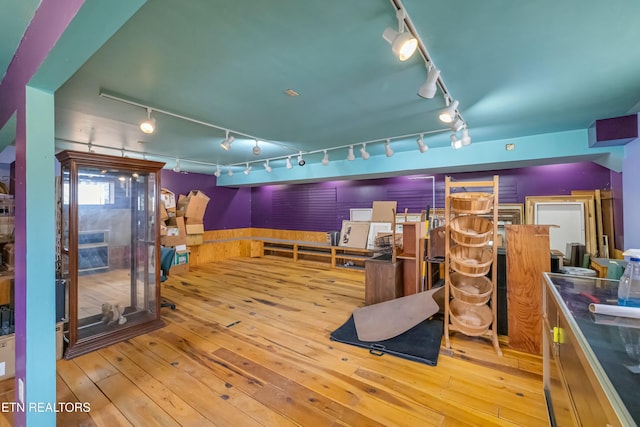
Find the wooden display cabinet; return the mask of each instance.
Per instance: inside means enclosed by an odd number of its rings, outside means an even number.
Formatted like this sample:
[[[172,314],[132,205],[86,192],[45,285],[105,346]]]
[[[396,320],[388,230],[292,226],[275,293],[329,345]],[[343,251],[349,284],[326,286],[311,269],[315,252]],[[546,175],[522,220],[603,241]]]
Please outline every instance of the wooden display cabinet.
[[[69,359],[161,327],[160,311],[159,230],[160,171],[165,163],[64,150],[56,156],[61,163],[60,238],[61,278],[68,282],[68,331],[65,358]],[[109,252],[116,249],[120,255],[115,263]],[[110,320],[109,315],[119,311],[121,315]],[[106,311],[110,304],[112,311]]]

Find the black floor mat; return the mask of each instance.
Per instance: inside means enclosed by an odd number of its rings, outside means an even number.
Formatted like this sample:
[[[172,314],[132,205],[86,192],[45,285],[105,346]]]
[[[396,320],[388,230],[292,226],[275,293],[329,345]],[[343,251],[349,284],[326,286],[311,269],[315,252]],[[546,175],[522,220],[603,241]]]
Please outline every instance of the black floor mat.
[[[441,343],[443,331],[443,321],[441,316],[435,316],[424,321],[400,335],[390,339],[376,342],[365,342],[358,339],[353,316],[352,316],[340,327],[332,332],[330,336],[331,340],[340,342],[368,349],[371,354],[380,356],[386,353],[399,357],[427,364],[433,366],[437,364]]]

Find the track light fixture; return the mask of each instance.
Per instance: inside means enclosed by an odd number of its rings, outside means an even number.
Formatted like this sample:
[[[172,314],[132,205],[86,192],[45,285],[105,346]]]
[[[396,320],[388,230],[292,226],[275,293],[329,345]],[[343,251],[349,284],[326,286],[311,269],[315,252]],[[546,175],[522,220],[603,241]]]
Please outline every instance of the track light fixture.
[[[453,132],[457,132],[461,130],[465,125],[463,121],[458,117],[456,116],[454,120],[454,121],[451,122],[449,127],[450,127]]]
[[[440,111],[439,116],[440,121],[447,123],[452,123],[455,119],[457,115],[457,110],[459,103],[456,99],[452,102],[449,101],[449,98],[447,98],[447,107]]]
[[[465,126],[462,131],[462,136],[461,140],[462,146],[467,146],[471,144],[471,138],[469,134],[468,130]]]
[[[256,156],[260,155],[261,151],[261,149],[258,144],[258,140],[256,138],[255,143],[255,145],[252,150],[252,153]]]
[[[246,163],[246,167],[243,172],[245,175],[249,175],[251,171],[252,167],[250,166],[248,162]]]
[[[226,174],[230,177],[233,176],[233,172],[231,167],[228,168],[228,173]]]
[[[181,172],[180,161],[179,159],[176,159],[176,161],[175,165],[173,169],[173,171],[178,173]]]
[[[300,152],[298,156],[298,165],[300,166],[304,166],[306,163],[302,156],[302,152]]]
[[[235,138],[235,137],[229,135],[229,130],[226,130],[225,139],[221,142],[221,146],[225,151],[229,151],[232,143],[234,142]]]
[[[366,151],[366,143],[363,143],[361,148],[360,151],[362,159],[365,160],[369,159],[370,155],[371,154]]]
[[[399,9],[396,14],[398,21],[398,31],[391,28],[386,28],[383,33],[383,38],[392,46],[392,50],[395,56],[401,61],[405,61],[411,57],[417,49],[418,43],[417,39],[409,32],[405,32],[405,27],[404,20],[406,16],[404,9]]]
[[[327,150],[324,150],[324,156],[322,160],[322,164],[323,166],[327,166],[329,163],[329,156]]]
[[[385,153],[386,157],[392,157],[394,153],[390,146],[390,139],[387,139],[386,143],[385,141]]]
[[[268,173],[270,173],[272,170],[271,166],[269,164],[269,160],[267,159],[264,164],[265,171]]]
[[[216,169],[214,173],[214,174],[216,177],[216,178],[220,177],[221,173],[221,171],[219,165],[216,165]]]
[[[429,150],[428,146],[424,143],[423,137],[424,139],[424,135],[422,133],[416,140],[420,153],[423,153]]]
[[[437,85],[438,79],[440,75],[440,70],[434,66],[430,64],[427,78],[424,84],[419,88],[418,93],[419,96],[426,99],[432,99],[435,95],[437,91]]]
[[[256,148],[259,149],[259,143],[269,143],[294,152],[299,151],[299,148],[277,141],[267,140],[235,130],[220,126],[160,108],[144,104],[137,100],[128,98],[127,97],[105,89],[101,89],[99,93],[100,97],[123,103],[147,110],[147,120],[139,124],[142,132],[151,133],[155,131],[155,118],[151,118],[151,112],[164,114],[179,119],[225,132],[225,137],[221,142],[221,147],[228,152],[236,137],[240,136],[247,139],[252,139],[256,141]],[[237,136],[230,136],[230,132]],[[260,153],[254,151],[255,156]],[[102,148],[113,149],[110,147],[104,147]],[[208,165],[213,166],[210,162]],[[192,160],[197,163],[199,161]]]
[[[353,161],[355,159],[354,150],[353,146],[351,144],[348,149],[348,154],[346,159],[349,161]]]
[[[140,128],[143,133],[148,134],[152,134],[155,130],[155,125],[156,123],[155,118],[151,118],[151,108],[147,108],[147,119],[140,123]]]
[[[461,148],[462,146],[462,141],[458,139],[456,133],[452,133],[450,137],[451,141],[451,147],[456,150]]]
[[[288,169],[292,169],[291,157],[289,157],[291,156],[287,157],[286,162],[286,168]]]

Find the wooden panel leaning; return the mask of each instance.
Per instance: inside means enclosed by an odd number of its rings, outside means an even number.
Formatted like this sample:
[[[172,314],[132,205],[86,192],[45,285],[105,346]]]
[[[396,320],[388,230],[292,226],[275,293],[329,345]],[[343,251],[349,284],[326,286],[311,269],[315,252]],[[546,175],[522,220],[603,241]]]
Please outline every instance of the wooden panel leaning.
[[[490,268],[497,265],[497,248],[493,247],[493,243],[498,241],[497,225],[498,221],[498,176],[494,176],[492,181],[469,181],[453,182],[448,175],[445,179],[445,218],[449,219],[446,224],[445,243],[445,309],[444,332],[446,348],[450,348],[450,332],[457,331],[469,336],[483,336],[489,338],[498,356],[503,356],[499,345],[497,329],[497,268]],[[465,191],[469,187],[490,189],[488,193]],[[486,214],[493,211],[492,221],[475,215]],[[450,190],[464,188],[465,192],[452,192]],[[491,271],[490,279],[485,277]]]
[[[509,343],[512,348],[536,354],[542,354],[542,289],[540,285],[542,273],[551,271],[550,254],[549,225],[506,225],[506,274],[508,286],[507,290],[508,312],[508,327]]]

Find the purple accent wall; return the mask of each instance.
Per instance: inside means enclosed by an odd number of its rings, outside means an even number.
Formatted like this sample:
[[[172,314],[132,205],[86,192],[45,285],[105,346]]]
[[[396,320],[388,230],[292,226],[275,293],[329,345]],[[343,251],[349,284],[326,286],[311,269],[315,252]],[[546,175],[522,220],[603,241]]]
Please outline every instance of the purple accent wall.
[[[203,221],[205,230],[213,230],[251,227],[251,193],[250,188],[239,188],[217,187],[215,176],[193,173],[186,174],[174,172],[170,170],[161,170],[161,186],[175,193],[177,199],[180,194],[186,195],[192,190],[199,190],[205,193],[210,199]]]
[[[410,212],[420,212],[433,204],[432,181],[407,177],[395,177],[382,179],[339,181],[292,185],[280,185],[257,187],[251,189],[252,207],[251,224],[256,227],[317,231],[339,230],[343,219],[349,219],[349,208],[371,207],[374,200],[396,200],[398,204],[398,212],[404,212],[405,208]],[[541,166],[485,172],[462,173],[452,174],[452,178],[460,181],[481,180],[491,180],[494,174],[500,175],[500,203],[525,203],[525,196],[563,195],[570,194],[572,190],[610,189],[612,177],[609,169],[590,162]],[[435,178],[435,207],[440,208],[444,207],[444,174],[437,174]],[[316,197],[322,197],[321,208],[308,209]],[[331,200],[331,190],[335,196]]]

